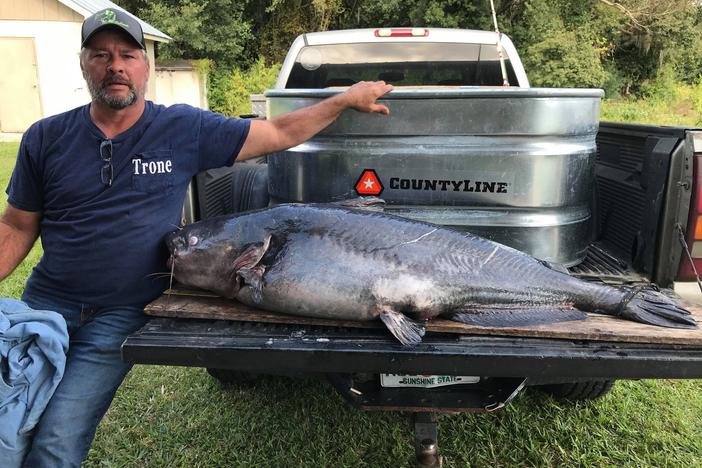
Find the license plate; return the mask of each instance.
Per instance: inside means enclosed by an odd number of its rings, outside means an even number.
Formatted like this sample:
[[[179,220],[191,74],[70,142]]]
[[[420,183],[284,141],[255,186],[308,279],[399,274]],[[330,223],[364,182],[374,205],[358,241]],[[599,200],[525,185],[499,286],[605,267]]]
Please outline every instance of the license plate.
[[[408,387],[431,388],[452,385],[476,383],[480,381],[480,377],[474,376],[461,376],[439,375],[411,375],[389,374],[380,374],[382,387]]]

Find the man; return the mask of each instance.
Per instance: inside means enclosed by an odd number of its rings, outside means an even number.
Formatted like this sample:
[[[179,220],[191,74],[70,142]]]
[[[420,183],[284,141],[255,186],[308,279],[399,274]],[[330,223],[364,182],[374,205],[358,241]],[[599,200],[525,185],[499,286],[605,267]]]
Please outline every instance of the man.
[[[124,338],[145,324],[143,306],[160,295],[165,285],[150,274],[164,270],[166,252],[161,239],[178,223],[188,181],[199,171],[282,150],[301,143],[334,121],[344,109],[389,114],[388,108],[375,101],[392,88],[382,82],[360,83],[318,104],[268,121],[238,120],[182,105],[165,108],[143,99],[150,70],[142,31],[137,20],[122,11],[106,9],[90,17],[83,24],[80,64],[92,98],[91,104],[37,122],[25,133],[8,190],[9,204],[0,221],[0,281],[23,260],[40,234],[45,254],[27,282],[22,299],[33,308],[59,311],[66,320],[71,339],[64,376],[35,430],[32,447],[25,461],[26,466],[78,466],[88,452],[96,428],[130,367],[120,360],[119,348]]]

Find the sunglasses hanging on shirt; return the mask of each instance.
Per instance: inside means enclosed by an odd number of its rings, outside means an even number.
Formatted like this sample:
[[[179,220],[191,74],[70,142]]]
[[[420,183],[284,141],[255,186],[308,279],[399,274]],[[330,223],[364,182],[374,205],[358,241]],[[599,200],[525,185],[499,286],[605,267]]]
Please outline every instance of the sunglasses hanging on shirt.
[[[103,162],[101,169],[101,180],[107,187],[111,187],[113,180],[112,150],[112,141],[108,139],[101,142],[100,147],[100,156]]]

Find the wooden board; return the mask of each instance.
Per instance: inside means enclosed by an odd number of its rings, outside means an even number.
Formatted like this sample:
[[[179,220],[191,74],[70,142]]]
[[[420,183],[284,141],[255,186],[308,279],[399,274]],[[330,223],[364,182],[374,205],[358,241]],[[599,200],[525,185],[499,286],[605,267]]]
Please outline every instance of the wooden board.
[[[427,323],[427,332],[455,333],[473,335],[488,335],[518,337],[529,337],[637,343],[696,345],[702,345],[702,327],[695,330],[682,330],[642,324],[599,314],[590,314],[587,320],[564,322],[555,324],[508,328],[474,326],[441,319],[434,319]],[[383,328],[381,321],[366,322],[320,319],[288,315],[254,309],[235,301],[197,292],[167,291],[164,295],[146,307],[146,313],[153,316],[186,318],[233,320],[238,321],[367,328]],[[688,307],[698,323],[702,325],[702,308],[697,306]]]

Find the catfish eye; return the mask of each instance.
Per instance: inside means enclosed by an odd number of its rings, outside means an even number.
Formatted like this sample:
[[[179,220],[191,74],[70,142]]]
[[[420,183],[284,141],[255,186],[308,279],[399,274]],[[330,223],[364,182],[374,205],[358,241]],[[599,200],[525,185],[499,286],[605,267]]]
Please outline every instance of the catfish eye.
[[[190,246],[194,246],[198,243],[199,239],[196,236],[192,236],[188,238],[188,243]]]

